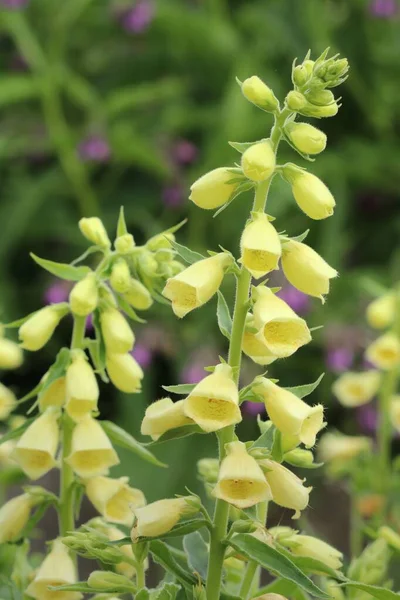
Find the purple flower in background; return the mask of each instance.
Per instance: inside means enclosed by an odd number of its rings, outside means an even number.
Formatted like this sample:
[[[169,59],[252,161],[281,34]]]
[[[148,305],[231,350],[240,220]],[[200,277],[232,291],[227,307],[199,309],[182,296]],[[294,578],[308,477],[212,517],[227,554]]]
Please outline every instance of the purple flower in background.
[[[93,135],[88,137],[81,141],[78,147],[78,152],[80,157],[83,161],[106,162],[110,159],[111,151],[108,143],[106,139],[98,135]]]
[[[185,383],[189,383],[193,384],[197,383],[204,378],[208,374],[203,370],[206,365],[195,362],[186,366],[183,370],[181,378]]]
[[[49,286],[46,290],[44,296],[44,300],[46,304],[54,304],[67,301],[71,287],[69,283],[65,281],[56,281]]]
[[[307,313],[310,309],[310,298],[305,294],[301,292],[294,287],[289,285],[280,290],[277,294],[280,298],[284,300],[295,312],[299,314],[303,314]]]
[[[375,406],[371,404],[367,404],[357,409],[357,420],[361,428],[364,433],[374,433],[377,428],[377,419],[378,421],[377,412]]]
[[[134,6],[123,12],[121,19],[122,26],[127,32],[136,34],[141,33],[147,30],[153,19],[154,15],[154,8],[152,3],[148,0],[138,0]]]
[[[344,347],[334,347],[332,348],[328,348],[325,360],[327,366],[332,372],[339,373],[345,371],[351,368],[353,361],[354,357],[354,353],[351,349]]]
[[[197,157],[198,153],[197,147],[194,144],[187,140],[182,139],[177,142],[174,147],[172,151],[173,158],[176,163],[181,164],[189,164],[195,161]]]
[[[263,403],[253,402],[252,402],[247,401],[243,403],[242,410],[246,415],[253,417],[265,413],[265,407]]]
[[[372,0],[370,7],[370,13],[374,16],[380,18],[390,18],[396,15],[398,10],[397,0]]]
[[[162,193],[162,198],[165,205],[170,208],[179,208],[182,204],[184,200],[183,192],[182,188],[178,185],[172,185],[165,188]]]
[[[0,5],[4,6],[6,8],[14,9],[18,9],[23,8],[28,4],[29,0],[0,0]]]
[[[203,369],[209,365],[218,364],[218,357],[217,350],[210,346],[205,346],[200,348],[192,354],[182,370],[180,380],[185,383],[197,383],[209,374],[211,374]]]
[[[148,368],[150,366],[153,357],[151,349],[143,343],[137,343],[131,353],[140,366],[144,369]]]
[[[90,332],[94,330],[93,319],[92,314],[89,314],[86,318],[85,329],[88,334]]]

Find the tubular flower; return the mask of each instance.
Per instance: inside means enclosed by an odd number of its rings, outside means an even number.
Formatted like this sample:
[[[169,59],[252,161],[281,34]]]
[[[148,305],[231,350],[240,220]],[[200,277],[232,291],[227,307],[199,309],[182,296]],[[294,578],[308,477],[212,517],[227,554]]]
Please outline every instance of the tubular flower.
[[[317,434],[323,427],[323,405],[310,406],[291,392],[280,387],[271,381],[263,377],[260,377],[255,380],[253,387],[254,392],[259,394],[263,397],[269,417],[280,432],[281,431],[284,435],[293,436],[298,436],[299,440],[308,447],[312,447],[315,443]]]
[[[252,331],[254,325],[254,321],[251,317],[246,324],[242,342],[242,351],[256,363],[262,365],[268,365],[275,361],[278,357],[272,354],[265,343],[257,337],[257,334]]]
[[[218,290],[222,282],[224,275],[224,269],[232,263],[232,257],[228,254],[224,252],[196,262],[172,278],[168,279],[162,294],[172,302],[172,308],[176,316],[182,318],[192,310],[201,306],[210,300]]]
[[[139,538],[146,537],[158,537],[170,531],[180,520],[183,516],[187,516],[198,512],[198,498],[191,496],[160,500],[134,510],[135,521],[131,533],[132,542],[137,542]]]
[[[96,245],[105,248],[110,248],[111,243],[106,230],[101,220],[97,217],[93,217],[89,218],[81,218],[78,225],[80,230],[84,237]]]
[[[109,468],[119,463],[119,459],[109,439],[98,422],[88,415],[76,425],[73,431],[71,453],[65,460],[72,468],[77,475],[83,478],[95,477],[107,473]]]
[[[66,591],[61,592],[49,589],[49,586],[56,586],[67,585],[76,583],[77,579],[75,565],[61,539],[57,539],[53,543],[52,549],[39,568],[34,579],[26,589],[26,593],[37,600],[58,600],[62,597],[62,600],[78,600],[83,597],[80,592]]]
[[[131,507],[137,508],[146,505],[145,498],[141,490],[133,488],[128,485],[128,477],[122,477],[118,479],[114,479],[103,476],[97,476],[89,479],[86,483],[86,493],[90,501],[102,516],[108,521],[128,526],[132,526],[133,517]]]
[[[272,90],[257,76],[251,76],[243,81],[241,88],[244,97],[258,107],[268,112],[274,112],[279,106],[279,102]]]
[[[1,383],[0,384],[0,421],[7,419],[10,414],[16,405],[16,398],[13,392]]]
[[[18,441],[12,454],[12,458],[16,461],[24,472],[32,479],[39,479],[56,465],[55,457],[58,445],[59,437],[59,430],[58,423],[59,413],[58,409],[48,408],[45,412],[34,421],[26,430]]]
[[[365,355],[368,361],[378,368],[384,370],[389,370],[399,365],[400,363],[400,340],[394,333],[388,332],[378,338],[373,342],[370,345],[367,349]]]
[[[363,453],[371,451],[372,445],[372,441],[369,437],[355,436],[349,436],[338,433],[329,433],[322,435],[318,445],[318,457],[322,462],[339,464],[340,463],[345,463]]]
[[[113,264],[109,281],[112,288],[115,292],[124,294],[128,292],[132,284],[132,280],[128,264],[124,259],[120,259]]]
[[[394,395],[391,400],[390,409],[391,422],[396,431],[400,433],[400,395]]]
[[[253,181],[259,182],[268,179],[274,172],[276,164],[276,157],[269,140],[265,140],[255,144],[246,149],[242,156],[241,164],[244,175]]]
[[[129,287],[124,294],[125,300],[134,308],[141,310],[146,310],[150,308],[153,303],[153,300],[150,293],[144,285],[140,281],[133,279],[131,279]]]
[[[258,462],[265,473],[265,477],[271,489],[273,501],[280,506],[294,510],[296,514],[291,518],[296,519],[300,517],[300,511],[304,510],[307,506],[309,501],[309,495],[312,489],[311,487],[306,488],[303,484],[304,480],[299,479],[297,476],[284,466],[274,461],[267,459]]]
[[[330,279],[337,277],[337,271],[328,265],[328,264],[317,252],[307,245],[294,240],[290,240],[282,246],[282,267],[287,280],[300,291],[311,296],[317,297],[323,300],[323,296],[329,293]]]
[[[307,123],[298,123],[292,122],[285,127],[285,130],[292,144],[301,152],[308,155],[319,154],[326,148],[327,136],[321,131],[315,127]]]
[[[87,362],[86,357],[82,351],[77,351],[73,357],[70,365],[68,366],[65,379],[66,383],[66,411],[72,419],[76,422],[80,421],[93,411],[96,410],[99,396],[99,390],[96,377],[90,364]]]
[[[0,542],[1,544],[14,541],[17,539],[27,523],[29,519],[32,506],[32,499],[27,493],[13,498],[4,504],[0,509]]]
[[[332,387],[333,392],[342,405],[348,407],[356,407],[366,404],[371,401],[378,391],[381,379],[381,375],[379,371],[375,370],[369,370],[369,371],[357,373],[355,372],[348,372],[341,375],[335,382]]]
[[[253,292],[253,297],[255,300],[253,308],[254,324],[258,331],[256,338],[264,345],[270,353],[278,358],[282,358],[290,356],[299,348],[311,341],[311,335],[309,330],[305,321],[296,315],[296,314],[285,302],[274,294],[270,289],[264,286],[258,286]]]
[[[141,381],[144,375],[140,366],[133,357],[128,353],[126,354],[111,354],[106,356],[106,368],[110,379],[116,388],[125,393],[139,393],[141,390]]]
[[[65,403],[66,398],[65,383],[65,377],[60,377],[54,381],[42,391],[38,394],[38,399],[40,411],[43,412],[50,407],[56,407],[61,408]],[[47,373],[42,379],[42,382],[45,382],[48,375]]]
[[[241,257],[240,261],[247,269],[253,277],[257,279],[278,268],[278,262],[281,255],[281,245],[278,233],[264,212],[254,212],[252,215],[252,221],[247,224],[243,232],[241,239]]]
[[[244,443],[238,441],[227,444],[226,449],[227,454],[221,465],[217,484],[212,492],[214,496],[227,502],[238,508],[246,508],[272,498],[271,491],[266,481],[262,470],[254,458],[248,454]]]
[[[306,215],[312,219],[317,220],[325,219],[333,214],[335,205],[335,200],[328,188],[319,178],[312,174],[294,167],[288,166],[283,171],[284,177],[292,184],[292,192],[297,203],[300,208]]]
[[[21,347],[31,351],[35,351],[39,350],[49,341],[61,319],[67,314],[68,308],[51,305],[43,308],[35,313],[25,321],[23,325],[19,329],[19,336],[21,343]]]
[[[378,298],[377,298],[368,305],[366,313],[367,320],[370,326],[378,329],[382,329],[390,326],[394,322],[395,308],[395,295],[392,293],[387,293]]]
[[[126,320],[117,308],[107,308],[105,311],[101,312],[100,318],[101,328],[107,352],[111,354],[123,354],[131,351],[133,347],[135,339],[133,331]]]
[[[207,209],[214,209],[223,205],[229,201],[236,191],[240,184],[240,176],[227,167],[220,167],[205,174],[195,181],[190,188],[191,192],[189,199],[200,208]]]
[[[95,310],[98,304],[98,291],[96,277],[95,273],[88,273],[81,281],[77,282],[71,291],[69,298],[70,306],[71,310],[75,315],[84,317],[87,316]]]
[[[3,337],[3,331],[0,325],[0,369],[15,369],[21,366],[23,359],[23,354],[21,349],[18,344],[10,340]]]
[[[230,425],[240,422],[242,418],[239,406],[239,397],[237,387],[233,380],[232,371],[231,367],[225,364],[221,364],[216,367],[214,372],[200,381],[184,401],[184,410],[185,414],[202,428],[205,432],[211,432],[216,431]]]
[[[170,398],[163,398],[150,405],[146,410],[144,418],[141,427],[141,433],[144,435],[150,435],[154,441],[156,440],[169,430],[193,423],[192,419],[186,416],[184,409],[184,399],[174,403]]]
[[[331,568],[337,570],[341,568],[343,564],[343,554],[333,547],[325,542],[311,536],[295,534],[291,537],[284,539],[281,543],[290,549],[294,555],[300,556],[304,556],[316,559],[322,562]]]

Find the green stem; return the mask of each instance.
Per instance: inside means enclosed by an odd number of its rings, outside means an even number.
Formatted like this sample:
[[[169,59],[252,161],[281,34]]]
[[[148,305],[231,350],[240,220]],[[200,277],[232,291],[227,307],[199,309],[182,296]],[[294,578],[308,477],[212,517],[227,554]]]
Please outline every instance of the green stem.
[[[136,570],[136,581],[137,589],[138,593],[142,588],[144,588],[146,584],[145,577],[145,568],[144,561],[138,563]]]
[[[246,600],[249,596],[253,584],[254,578],[258,569],[258,566],[256,562],[250,562],[247,567],[245,573],[240,590],[239,596],[242,600]]]

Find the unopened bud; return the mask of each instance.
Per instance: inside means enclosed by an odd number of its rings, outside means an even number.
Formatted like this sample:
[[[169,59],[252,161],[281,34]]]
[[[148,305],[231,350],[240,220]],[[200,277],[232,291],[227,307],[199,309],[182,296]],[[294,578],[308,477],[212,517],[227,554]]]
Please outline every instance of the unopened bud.
[[[128,290],[124,293],[124,297],[127,302],[134,308],[140,310],[148,310],[153,303],[153,300],[150,293],[146,287],[139,281],[135,279],[131,279]]]
[[[307,101],[303,94],[297,91],[292,90],[287,94],[286,99],[286,104],[289,109],[296,112],[302,109],[307,105]]]
[[[325,149],[327,140],[326,135],[318,129],[307,123],[298,123],[292,122],[285,127],[285,131],[293,145],[301,152],[305,154],[319,154]]]
[[[96,245],[106,248],[109,248],[111,245],[107,232],[101,220],[97,217],[92,217],[90,218],[84,218],[80,219],[79,224],[79,228],[84,237]]]
[[[319,106],[326,106],[331,104],[335,102],[335,98],[333,93],[329,90],[312,90],[307,92],[306,96],[308,101],[313,104]]]
[[[244,175],[250,179],[257,182],[264,181],[270,177],[274,171],[276,163],[276,158],[269,139],[250,146],[243,154],[241,164]]]
[[[90,575],[87,581],[88,586],[100,592],[135,592],[136,590],[134,583],[124,576],[119,574],[106,571],[93,571]]]
[[[21,341],[21,346],[26,349],[31,351],[35,351],[39,350],[49,341],[61,319],[68,313],[68,306],[65,304],[59,305],[55,304],[41,309],[28,318],[19,330],[19,337]]]
[[[334,103],[324,106],[318,106],[308,103],[300,110],[301,114],[305,116],[311,117],[322,118],[333,117],[338,113],[339,107],[335,101]]]
[[[87,316],[94,311],[98,303],[98,293],[97,282],[95,273],[90,273],[83,279],[74,285],[69,297],[70,307],[74,314],[80,316]]]
[[[202,458],[197,463],[197,467],[198,473],[201,479],[206,482],[215,484],[218,480],[219,466],[219,460],[215,458]]]
[[[300,87],[304,86],[307,82],[309,78],[309,76],[308,69],[303,65],[298,65],[294,68],[292,76],[292,80],[294,84]]]
[[[153,277],[157,274],[158,268],[158,263],[152,252],[147,250],[143,250],[138,257],[138,264],[140,272],[145,276],[149,277]]]
[[[246,99],[265,111],[272,112],[276,111],[279,106],[279,102],[271,89],[257,76],[253,76],[248,78],[242,83],[241,88],[242,92]]]
[[[115,248],[118,253],[123,255],[131,253],[135,246],[134,237],[130,234],[125,234],[118,237],[117,238],[114,243]]]
[[[293,466],[304,468],[311,467],[314,463],[314,458],[313,453],[309,450],[299,448],[295,448],[284,455],[284,460]]]
[[[130,271],[128,265],[124,259],[120,259],[113,265],[109,281],[112,289],[118,293],[124,294],[128,291],[131,284],[131,278]]]

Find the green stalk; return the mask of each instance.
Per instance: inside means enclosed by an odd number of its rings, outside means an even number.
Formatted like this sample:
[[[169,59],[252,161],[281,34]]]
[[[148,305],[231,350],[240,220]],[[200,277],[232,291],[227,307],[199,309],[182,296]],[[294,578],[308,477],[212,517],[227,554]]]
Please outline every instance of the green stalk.
[[[146,584],[145,579],[145,570],[144,561],[143,561],[139,563],[138,564],[136,568],[136,579],[137,591],[139,591],[144,588]]]

